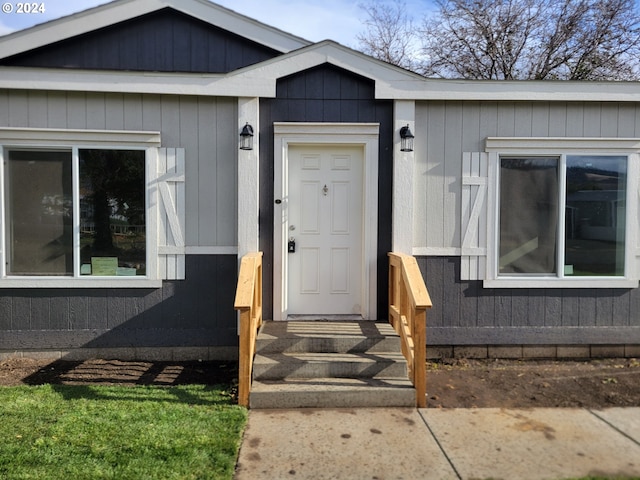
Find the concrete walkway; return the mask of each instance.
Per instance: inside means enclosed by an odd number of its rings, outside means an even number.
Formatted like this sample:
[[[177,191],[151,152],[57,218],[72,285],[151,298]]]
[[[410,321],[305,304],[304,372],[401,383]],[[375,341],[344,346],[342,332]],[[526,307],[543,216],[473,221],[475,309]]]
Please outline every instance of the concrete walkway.
[[[551,479],[556,480],[589,476],[640,478],[640,408],[616,408],[604,410],[558,409],[504,410],[500,409],[335,409],[252,410],[241,447],[235,480],[288,479],[379,479],[445,480],[450,479]]]

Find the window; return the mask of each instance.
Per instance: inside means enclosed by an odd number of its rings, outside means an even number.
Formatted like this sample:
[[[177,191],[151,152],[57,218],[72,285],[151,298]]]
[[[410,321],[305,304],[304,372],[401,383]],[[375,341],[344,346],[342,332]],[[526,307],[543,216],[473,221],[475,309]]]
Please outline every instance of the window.
[[[513,274],[524,273],[528,274],[551,273],[556,272],[556,241],[558,221],[559,188],[558,181],[558,158],[532,158],[500,158],[499,270],[499,274]]]
[[[49,150],[8,149],[6,189],[7,251],[6,272],[7,276],[76,276],[83,275],[106,276],[146,276],[145,171],[145,152],[141,150],[119,150],[95,149]],[[74,193],[73,179],[76,174],[79,180]],[[77,219],[79,217],[79,228],[74,228]]]
[[[566,190],[564,248],[564,276],[585,276],[620,277],[625,276],[627,176],[628,157],[612,156],[566,156]]]
[[[127,276],[146,275],[145,170],[145,151],[131,150],[79,149],[80,223],[80,275]]]
[[[554,282],[566,287],[624,287],[637,286],[635,263],[638,224],[637,213],[637,195],[630,194],[637,190],[638,165],[637,146],[626,146],[632,141],[611,139],[487,139],[487,150],[496,152],[490,157],[490,184],[489,233],[486,286],[496,287],[551,288]],[[554,153],[553,141],[559,144]],[[588,148],[595,143],[597,148]]]
[[[161,273],[158,268],[159,240],[157,232],[160,203],[158,190],[169,188],[158,177],[158,154],[168,149],[159,149],[159,134],[151,132],[112,132],[56,130],[0,129],[0,154],[3,160],[0,172],[0,246],[1,270],[0,287],[158,287]],[[164,217],[176,215],[169,210],[163,210]],[[179,253],[181,247],[170,247],[173,254]],[[168,172],[163,181],[175,181]]]
[[[564,276],[602,276],[607,277],[624,276],[626,189],[627,156],[590,156],[572,155],[563,157],[530,157],[524,158],[500,157],[499,273],[503,275],[530,274],[550,274]],[[561,171],[565,178],[561,186]]]
[[[7,256],[6,263],[7,275],[73,275],[73,204],[71,162],[71,151],[39,151],[9,150],[6,166],[6,214]]]

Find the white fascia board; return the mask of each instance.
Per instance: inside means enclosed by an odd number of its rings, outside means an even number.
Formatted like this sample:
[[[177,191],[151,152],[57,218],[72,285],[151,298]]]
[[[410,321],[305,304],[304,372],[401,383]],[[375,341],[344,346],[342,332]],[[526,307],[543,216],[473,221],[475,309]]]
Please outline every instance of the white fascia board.
[[[211,96],[256,97],[274,97],[276,88],[275,79],[253,78],[235,78],[227,75],[133,72],[35,68],[13,67],[0,67],[0,89],[67,91],[98,92],[105,93],[127,93]]]
[[[187,95],[253,97],[276,97],[276,82],[280,78],[327,63],[335,65],[374,80],[383,77],[388,84],[393,74],[401,73],[403,79],[418,77],[364,56],[331,42],[324,42],[225,74],[205,74],[146,72],[112,71],[18,67],[0,67],[0,88],[127,93],[145,93]]]
[[[206,0],[119,0],[109,3],[7,35],[0,39],[0,58],[4,58],[51,44],[106,27],[166,8],[171,8],[215,26],[284,53],[309,45],[309,41],[274,28],[215,4]]]
[[[275,50],[285,53],[310,45],[312,42],[301,38],[255,20],[206,0],[174,1],[168,0],[166,5],[205,22],[231,32]]]
[[[377,98],[388,98],[414,100],[441,100],[500,101],[607,101],[636,102],[640,101],[640,82],[552,81],[543,80],[535,81],[526,81],[450,80],[425,78],[420,81],[406,81],[377,85]]]
[[[259,79],[263,80],[267,79],[274,82],[278,79],[319,65],[327,62],[327,57],[321,53],[314,52],[304,55],[297,55],[287,58],[280,57],[249,67],[230,73],[230,76],[237,81],[248,81],[253,82]]]
[[[327,63],[372,80],[376,82],[376,92],[380,90],[380,85],[391,86],[392,91],[400,91],[403,85],[415,82],[420,85],[424,85],[426,79],[419,75],[375,59],[331,41],[327,40],[255,65],[243,68],[229,74],[235,79],[270,80],[274,82],[278,79]],[[376,98],[386,99],[391,97],[380,96],[376,94]]]
[[[271,80],[274,84],[277,79],[326,63],[331,64],[375,81],[375,98],[399,100],[512,101],[605,101],[640,102],[640,82],[585,82],[563,81],[498,81],[430,79],[400,68],[372,58],[331,41],[325,41],[229,74],[239,81],[243,79],[254,81]]]
[[[379,60],[355,50],[349,48],[330,40],[327,40],[318,44],[308,48],[309,51],[315,49],[326,55],[328,61],[334,65],[378,82],[391,85],[417,82],[419,84],[424,83],[426,78],[418,74],[383,61]]]
[[[539,101],[640,102],[640,82],[499,81],[451,80],[439,80],[429,79],[373,59],[330,41],[325,41],[228,74],[203,74],[82,70],[14,67],[0,67],[0,88],[19,89],[189,95],[251,97],[274,98],[276,93],[276,83],[278,79],[327,63],[331,64],[375,81],[375,98],[380,99],[427,101],[431,100],[478,101]]]

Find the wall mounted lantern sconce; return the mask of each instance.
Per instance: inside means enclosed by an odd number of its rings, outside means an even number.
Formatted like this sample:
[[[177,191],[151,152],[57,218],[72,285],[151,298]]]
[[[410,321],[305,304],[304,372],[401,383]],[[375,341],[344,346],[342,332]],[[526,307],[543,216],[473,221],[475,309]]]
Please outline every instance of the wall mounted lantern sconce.
[[[254,131],[252,126],[247,122],[245,126],[242,129],[240,133],[240,150],[253,150],[253,143]]]
[[[413,152],[413,143],[415,138],[408,125],[407,125],[400,128],[401,146],[401,151],[406,152]]]

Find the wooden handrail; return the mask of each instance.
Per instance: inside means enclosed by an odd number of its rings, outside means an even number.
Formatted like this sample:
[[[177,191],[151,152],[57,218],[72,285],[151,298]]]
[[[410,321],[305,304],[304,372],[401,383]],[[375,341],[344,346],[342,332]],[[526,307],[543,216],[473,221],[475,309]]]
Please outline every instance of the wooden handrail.
[[[252,376],[253,363],[257,334],[262,322],[262,252],[254,252],[246,255],[242,258],[239,273],[234,308],[240,312],[239,367],[238,403],[243,406],[248,407]]]
[[[426,407],[426,311],[433,305],[415,258],[408,255],[390,252],[389,257],[389,320],[401,339],[402,352],[406,359],[409,367],[409,377],[416,390],[416,406],[420,408]]]

